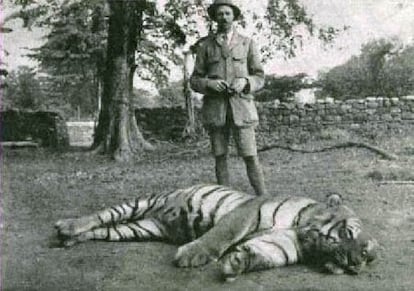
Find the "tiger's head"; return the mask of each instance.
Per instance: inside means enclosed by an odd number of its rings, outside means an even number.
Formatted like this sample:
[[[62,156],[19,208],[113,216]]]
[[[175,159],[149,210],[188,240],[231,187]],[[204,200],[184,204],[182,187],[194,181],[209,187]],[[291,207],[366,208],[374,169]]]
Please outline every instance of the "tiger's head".
[[[335,274],[359,274],[364,268],[368,264],[374,261],[377,257],[378,245],[377,241],[368,234],[363,231],[358,219],[353,218],[343,219],[335,222],[333,227],[317,229],[309,229],[305,232],[300,233],[300,237],[304,253],[308,260],[312,263],[323,264],[324,268],[330,273]]]
[[[356,217],[353,211],[342,203],[342,198],[335,194],[329,196],[326,204],[326,208],[321,207],[322,211],[315,216],[311,223],[300,231],[299,235],[305,252],[314,260],[320,261],[324,266],[327,271],[333,274],[341,274],[345,273],[352,274],[357,274],[361,272],[366,265],[374,261],[377,257],[378,245],[377,241],[364,230],[360,219]]]
[[[371,263],[377,258],[378,244],[376,240],[366,233],[361,232],[355,237],[351,236],[344,231],[346,237],[342,237],[339,243],[335,244],[331,249],[331,253],[327,255],[327,262],[323,265],[327,271],[333,274],[341,274],[345,273],[355,275],[360,273],[366,265]]]

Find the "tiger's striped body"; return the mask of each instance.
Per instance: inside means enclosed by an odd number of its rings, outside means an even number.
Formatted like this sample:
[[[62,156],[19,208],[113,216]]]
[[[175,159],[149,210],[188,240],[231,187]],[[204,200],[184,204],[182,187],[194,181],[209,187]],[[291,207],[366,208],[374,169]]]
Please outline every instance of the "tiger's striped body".
[[[320,203],[306,197],[291,197],[283,200],[276,198],[260,198],[218,185],[198,185],[164,194],[154,195],[144,199],[139,198],[78,219],[61,220],[55,225],[66,246],[92,239],[115,241],[135,240],[139,241],[152,240],[162,240],[182,245],[175,256],[177,265],[183,267],[193,267],[206,263],[212,259],[219,259],[222,263],[223,272],[228,279],[244,272],[292,264],[306,259],[307,254],[320,252],[326,254],[336,251],[341,244],[343,227],[348,223],[347,231],[351,231],[355,239],[361,231],[361,224],[352,211],[344,206],[332,206],[326,203]]]

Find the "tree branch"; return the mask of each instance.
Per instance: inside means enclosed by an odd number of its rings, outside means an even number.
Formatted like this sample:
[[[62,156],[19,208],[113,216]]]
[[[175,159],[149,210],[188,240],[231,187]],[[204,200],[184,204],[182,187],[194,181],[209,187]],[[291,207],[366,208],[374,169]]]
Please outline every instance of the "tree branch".
[[[357,142],[349,141],[322,148],[310,150],[297,148],[288,145],[274,144],[266,145],[259,149],[258,148],[258,152],[263,152],[275,148],[279,148],[288,150],[293,151],[305,153],[315,153],[322,152],[335,149],[350,147],[359,147],[366,148],[372,151],[386,159],[391,160],[395,160],[398,158],[396,155],[388,153],[384,150],[372,145],[362,142]]]

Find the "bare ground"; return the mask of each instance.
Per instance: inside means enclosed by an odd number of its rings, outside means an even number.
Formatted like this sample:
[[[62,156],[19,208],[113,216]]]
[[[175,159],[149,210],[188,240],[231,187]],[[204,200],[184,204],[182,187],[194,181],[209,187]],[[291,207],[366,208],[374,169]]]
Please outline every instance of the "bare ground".
[[[231,284],[220,282],[218,266],[213,263],[198,269],[177,269],[171,263],[177,246],[157,242],[141,243],[122,243],[90,242],[67,249],[57,248],[53,224],[58,219],[83,215],[138,195],[169,190],[198,183],[214,181],[213,162],[206,150],[197,155],[176,156],[165,160],[165,151],[156,151],[144,159],[124,166],[100,157],[92,157],[83,152],[75,151],[63,154],[56,154],[41,150],[6,150],[3,154],[2,176],[1,263],[1,285],[3,290],[414,290],[414,184],[414,137],[412,133],[399,136],[383,138],[375,144],[400,157],[395,161],[383,160],[373,152],[359,148],[348,148],[312,154],[305,154],[279,149],[273,149],[259,154],[265,170],[268,188],[273,195],[304,195],[320,200],[333,191],[342,194],[347,202],[362,218],[367,229],[377,238],[381,245],[380,258],[369,270],[357,276],[342,275],[338,276],[328,275],[307,266],[294,266],[244,275]],[[232,185],[241,190],[250,191],[243,164],[237,157],[231,157]],[[325,141],[301,145],[306,148],[320,147]],[[391,180],[403,180],[411,183],[401,184],[384,182]]]

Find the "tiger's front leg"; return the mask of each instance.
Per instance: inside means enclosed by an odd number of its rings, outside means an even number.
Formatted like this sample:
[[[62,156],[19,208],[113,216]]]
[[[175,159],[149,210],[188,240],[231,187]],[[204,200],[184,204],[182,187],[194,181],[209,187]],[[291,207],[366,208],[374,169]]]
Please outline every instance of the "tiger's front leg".
[[[279,230],[255,237],[241,244],[236,246],[234,250],[230,252],[220,259],[222,267],[222,272],[226,281],[231,281],[235,280],[237,276],[243,273],[274,268],[296,263],[300,258],[301,252],[295,231],[291,230]]]
[[[197,267],[206,264],[212,260],[216,260],[220,257],[232,246],[242,240],[256,229],[260,207],[267,198],[265,197],[261,197],[250,200],[226,214],[206,233],[194,241],[186,244],[180,247],[175,256],[175,264],[179,267]]]

